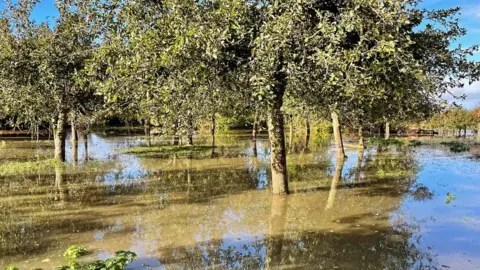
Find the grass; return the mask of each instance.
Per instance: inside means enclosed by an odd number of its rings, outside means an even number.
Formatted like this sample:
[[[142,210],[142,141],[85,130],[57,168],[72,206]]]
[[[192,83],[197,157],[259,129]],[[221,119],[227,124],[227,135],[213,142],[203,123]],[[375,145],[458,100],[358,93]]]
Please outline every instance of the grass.
[[[200,152],[210,150],[212,149],[212,146],[203,145],[185,146],[173,146],[169,145],[169,146],[137,147],[130,148],[126,149],[120,151],[121,154],[133,154],[146,157],[151,156],[156,156],[160,154],[163,155],[173,155],[171,154],[184,155],[189,154],[193,152]]]
[[[112,161],[90,161],[86,164],[82,164],[81,166],[71,166],[66,163],[62,163],[57,161],[53,159],[46,159],[48,160],[32,161],[24,161],[20,162],[16,161],[1,163],[0,166],[0,177],[12,176],[17,175],[22,175],[35,174],[42,173],[49,174],[53,172],[57,166],[62,166],[67,170],[63,173],[75,173],[80,171],[84,173],[93,172],[100,172],[113,165]]]
[[[470,150],[470,146],[464,143],[452,141],[448,142],[446,142],[445,141],[440,143],[442,145],[447,146],[451,149],[449,150],[456,153],[462,152],[465,152]]]
[[[416,140],[411,140],[408,145],[408,146],[413,147],[415,147],[423,145],[423,144],[425,144],[420,141]]]
[[[37,161],[17,162],[8,162],[0,164],[0,176],[6,176],[13,175],[26,174],[36,172],[52,171],[57,163],[53,158],[48,160]]]
[[[396,139],[385,139],[373,138],[369,138],[368,141],[371,144],[375,144],[379,146],[385,147],[396,146],[403,146],[404,144],[404,142],[400,140]]]

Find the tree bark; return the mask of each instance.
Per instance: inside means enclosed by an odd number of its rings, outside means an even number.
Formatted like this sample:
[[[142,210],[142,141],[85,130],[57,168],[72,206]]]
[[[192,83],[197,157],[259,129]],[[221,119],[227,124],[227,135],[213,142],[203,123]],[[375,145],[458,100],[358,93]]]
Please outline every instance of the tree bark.
[[[177,119],[175,120],[174,129],[173,140],[172,144],[175,145],[179,145],[179,143],[178,128],[179,124]]]
[[[151,129],[150,124],[146,119],[144,122],[144,133],[147,139],[147,143],[148,147],[151,147],[152,144],[151,139]]]
[[[345,155],[342,136],[340,124],[339,119],[338,113],[334,111],[331,113],[334,136],[335,143],[337,151],[337,157],[345,158]]]
[[[305,146],[305,150],[308,150],[309,149],[309,145],[311,133],[311,129],[309,116],[307,113],[306,120],[306,137]]]
[[[366,149],[366,145],[365,143],[363,130],[363,126],[360,125],[358,130],[359,140],[359,145],[362,149]]]
[[[64,187],[64,169],[62,164],[56,164],[55,167],[55,191],[56,193],[55,200],[60,201],[61,204],[65,203],[67,196],[68,192]]]
[[[285,88],[285,84],[278,81],[278,88],[275,95],[275,99],[269,107],[268,118],[268,125],[269,137],[271,148],[271,160],[272,182],[272,190],[273,194],[278,195],[289,194],[288,184],[288,180],[286,158],[286,154],[284,132],[284,117],[281,108],[283,104],[283,95]]]
[[[293,149],[293,117],[290,117],[289,126],[289,153],[291,153]]]
[[[55,150],[54,159],[60,162],[65,162],[65,148],[66,126],[67,114],[64,110],[59,113],[57,121],[55,128],[54,136],[55,136],[54,140]]]
[[[329,210],[333,208],[336,196],[338,184],[341,178],[342,173],[345,160],[345,159],[338,157],[337,156],[335,172],[332,181],[331,187],[327,201],[327,206],[326,204],[325,210]]]
[[[189,111],[187,126],[188,124],[188,145],[192,146],[194,143],[193,139],[194,133],[193,115]]]
[[[257,123],[258,119],[257,120],[258,115],[257,117],[257,113],[255,110],[254,123],[253,121],[252,136],[252,140],[256,140],[258,131],[258,127]]]
[[[84,131],[83,134],[84,151],[84,160],[86,163],[89,159],[88,146],[88,135],[87,131]]]
[[[390,124],[391,123],[387,122],[385,124],[385,139],[388,139],[386,140],[390,139]]]
[[[76,120],[75,115],[76,114],[72,113],[71,130],[71,135],[72,153],[72,161],[75,166],[78,162],[78,135],[76,127]]]
[[[362,168],[363,159],[364,155],[364,151],[362,148],[359,152],[358,158],[357,161],[357,167],[355,173],[355,182],[358,182],[360,179]]]

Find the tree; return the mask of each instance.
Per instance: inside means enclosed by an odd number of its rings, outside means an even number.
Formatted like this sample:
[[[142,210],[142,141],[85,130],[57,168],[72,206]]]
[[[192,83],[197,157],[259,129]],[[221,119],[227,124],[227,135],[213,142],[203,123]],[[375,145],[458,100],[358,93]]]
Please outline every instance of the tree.
[[[82,69],[90,50],[94,38],[81,15],[82,6],[73,6],[67,3],[57,2],[57,7],[60,14],[53,29],[45,24],[38,25],[30,19],[30,15],[36,1],[19,1],[16,5],[10,4],[2,16],[2,37],[0,47],[4,48],[0,53],[1,77],[10,84],[2,90],[2,95],[12,106],[9,114],[16,116],[17,121],[25,123],[34,123],[38,126],[42,121],[49,121],[54,128],[55,144],[55,158],[59,161],[65,161],[65,143],[67,118],[73,107],[77,108],[79,103],[85,99],[85,93],[83,88],[76,84],[75,77]]]

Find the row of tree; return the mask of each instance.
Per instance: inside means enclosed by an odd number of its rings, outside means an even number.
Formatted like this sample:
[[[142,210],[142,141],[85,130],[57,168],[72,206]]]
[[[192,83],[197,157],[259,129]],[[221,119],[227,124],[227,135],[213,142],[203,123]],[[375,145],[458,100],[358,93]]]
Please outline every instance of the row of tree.
[[[439,134],[443,136],[449,135],[460,136],[466,136],[468,130],[477,132],[477,137],[478,135],[480,139],[480,106],[472,110],[467,110],[462,108],[458,108],[450,109],[438,114],[434,115],[422,124],[427,127],[438,131]]]
[[[467,33],[458,23],[458,8],[443,10],[426,10],[418,7],[418,0],[176,0],[127,1],[123,0],[73,0],[56,2],[59,14],[53,25],[31,21],[31,12],[37,1],[21,0],[14,3],[8,2],[0,17],[0,116],[14,124],[29,124],[34,130],[47,126],[54,130],[56,159],[65,160],[65,133],[69,121],[74,135],[78,129],[86,133],[91,126],[109,116],[121,116],[124,120],[141,122],[148,132],[152,126],[160,127],[163,133],[172,135],[176,144],[181,134],[187,134],[189,143],[193,145],[193,134],[200,121],[210,120],[214,137],[217,114],[252,119],[254,139],[258,123],[266,120],[271,148],[272,190],[274,194],[288,194],[284,118],[304,117],[308,128],[311,114],[331,118],[339,156],[344,157],[340,126],[349,125],[357,129],[363,146],[363,128],[384,123],[425,118],[441,110],[444,103],[441,97],[450,89],[476,80],[479,74],[478,64],[467,59],[477,48],[452,47],[452,43]]]

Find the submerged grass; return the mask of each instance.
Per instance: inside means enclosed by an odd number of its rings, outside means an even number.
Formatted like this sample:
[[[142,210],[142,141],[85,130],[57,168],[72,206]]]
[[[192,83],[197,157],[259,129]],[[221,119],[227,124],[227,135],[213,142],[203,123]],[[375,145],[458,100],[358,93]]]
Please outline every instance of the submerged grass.
[[[461,152],[465,152],[470,150],[470,146],[467,145],[467,144],[460,142],[453,141],[447,142],[444,141],[439,144],[447,146],[450,148],[450,151],[458,153]]]
[[[212,146],[203,145],[185,146],[179,146],[169,145],[167,146],[135,147],[126,149],[119,151],[122,154],[133,154],[146,157],[150,156],[163,155],[170,155],[174,154],[181,155],[189,154],[193,152],[200,152],[210,150],[212,149]]]
[[[81,166],[75,166],[70,164],[59,162],[53,159],[46,159],[48,160],[30,161],[23,161],[21,162],[15,161],[3,163],[0,164],[0,177],[5,177],[19,175],[37,174],[40,173],[47,174],[51,174],[58,167],[62,167],[65,169],[64,173],[69,173],[84,172],[82,173],[97,172],[104,171],[105,169],[110,167],[114,165],[114,162],[110,161],[90,161],[86,164],[82,164]]]
[[[404,142],[400,140],[396,139],[387,139],[373,138],[369,138],[368,142],[371,144],[373,144],[384,147],[397,146],[403,146],[404,144]]]
[[[420,142],[422,141],[415,140],[411,140],[410,142],[409,140],[408,146],[413,147],[415,147],[423,145],[425,143]]]
[[[15,162],[8,162],[0,164],[0,176],[18,175],[31,173],[36,172],[42,172],[49,171],[53,170],[58,163],[52,159],[47,160],[37,161]]]

